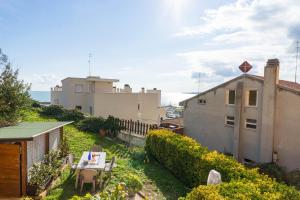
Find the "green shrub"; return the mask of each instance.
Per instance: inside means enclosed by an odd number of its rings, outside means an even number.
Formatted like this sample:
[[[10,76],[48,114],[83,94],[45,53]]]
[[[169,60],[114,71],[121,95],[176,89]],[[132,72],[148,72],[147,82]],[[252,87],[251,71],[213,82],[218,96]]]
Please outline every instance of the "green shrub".
[[[76,196],[78,195],[73,196],[70,200],[106,200],[124,200],[128,199],[127,196],[128,196],[126,192],[126,188],[124,183],[119,183],[119,184],[115,186],[115,188],[110,191],[105,191],[100,193],[100,195],[96,195],[94,196],[88,193],[84,196]]]
[[[41,106],[39,102],[35,100],[32,99],[31,102],[31,107],[36,108],[40,108]]]
[[[167,130],[151,130],[147,136],[145,148],[148,154],[152,156],[161,163],[188,186],[195,187],[201,184],[206,184],[207,178],[210,170],[214,169],[220,172],[224,183],[219,186],[200,186],[192,191],[187,197],[187,199],[225,199],[222,197],[227,197],[230,199],[263,199],[262,196],[269,197],[275,199],[295,199],[300,198],[299,193],[293,187],[289,187],[283,184],[277,183],[267,176],[259,174],[258,169],[248,169],[243,165],[234,160],[233,158],[217,152],[215,151],[210,151],[206,148],[202,146],[194,140],[188,137],[179,135]],[[241,195],[239,196],[229,196],[231,195]],[[237,190],[240,192],[233,192]]]
[[[259,172],[267,175],[271,177],[271,178],[275,178],[277,181],[281,182],[285,181],[285,173],[284,169],[279,166],[275,163],[263,163],[265,164],[260,164],[258,165],[259,169]]]
[[[51,106],[43,107],[43,108],[40,113],[45,116],[50,117],[52,117],[60,121],[72,121],[77,122],[85,118],[83,113],[77,110],[78,109],[73,109],[69,110],[65,109],[61,106],[55,105],[49,105]]]
[[[126,175],[122,178],[122,179],[124,183],[125,183],[129,194],[132,195],[138,192],[142,189],[143,185],[141,179],[137,176],[133,174],[128,174]]]
[[[286,182],[291,185],[296,186],[299,190],[300,188],[300,170],[298,169],[296,170],[294,170],[288,173],[287,172],[286,178]]]
[[[227,182],[233,179],[240,179],[245,178],[253,180],[258,177],[257,169],[248,170],[241,164],[237,162],[232,158],[223,154],[218,153],[215,151],[209,151],[194,140],[188,137],[182,136],[166,130],[155,130],[149,132],[146,141],[146,150],[148,154],[153,156],[167,168],[171,171],[189,187],[194,187],[200,184],[206,184],[207,178],[210,170],[215,169],[221,173],[223,181]]]
[[[61,154],[59,150],[50,150],[48,154],[45,155],[44,159],[44,163],[49,166],[50,166],[51,171],[52,175],[53,175],[58,168],[62,165],[62,160],[60,156]]]
[[[236,199],[247,200],[245,199],[253,200],[251,199],[260,200],[298,200],[300,197],[298,192],[292,188],[282,184],[275,182],[270,179],[262,180],[255,182],[244,180],[238,180],[232,181],[228,183],[223,183],[219,185],[201,185],[193,189],[186,197],[181,199],[190,200],[215,200],[232,199]]]
[[[120,124],[120,120],[119,119],[114,117],[110,115],[105,121],[103,126],[103,130],[104,129],[111,135],[109,136],[115,137],[116,135],[122,128]]]
[[[74,121],[75,123],[85,118],[83,113],[77,110],[77,109],[74,109],[70,110],[64,110],[62,114],[57,117],[58,120],[61,121]]]
[[[52,105],[44,107],[43,108],[41,112],[42,115],[50,117],[59,118],[63,115],[64,111],[63,107],[61,106],[55,105]]]
[[[64,136],[62,141],[60,143],[58,148],[60,153],[60,155],[58,155],[62,158],[64,158],[69,155],[70,149],[68,139],[66,136]]]
[[[77,128],[82,131],[87,131],[97,133],[99,133],[99,130],[104,127],[105,120],[101,117],[88,117],[80,121],[76,124]]]
[[[45,181],[51,177],[52,169],[50,166],[42,162],[37,162],[39,163],[34,163],[32,167],[30,168],[29,173],[30,181],[29,179],[29,184],[33,186],[37,186],[38,190],[42,189],[43,184],[44,186]]]

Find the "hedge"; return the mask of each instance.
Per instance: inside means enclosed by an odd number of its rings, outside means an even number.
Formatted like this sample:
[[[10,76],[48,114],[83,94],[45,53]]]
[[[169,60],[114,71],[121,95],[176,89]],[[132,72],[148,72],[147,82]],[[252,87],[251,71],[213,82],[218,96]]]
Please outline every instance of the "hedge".
[[[105,119],[101,117],[88,117],[80,121],[76,125],[77,128],[82,131],[88,131],[96,133],[99,133],[99,130],[104,127],[105,121]]]
[[[202,146],[194,140],[188,137],[179,135],[167,130],[151,130],[147,136],[145,148],[148,154],[152,156],[161,163],[189,187],[197,187],[185,198],[189,200],[200,199],[222,199],[226,198],[233,199],[266,199],[262,197],[265,196],[275,199],[300,199],[299,192],[293,188],[277,182],[265,175],[259,174],[258,169],[248,169],[243,165],[234,160],[233,158],[217,152],[215,151],[210,151],[205,147]],[[206,184],[208,175],[211,169],[214,169],[220,172],[224,183],[217,186],[205,186],[199,184]],[[233,196],[235,195],[242,195],[240,196]]]
[[[40,113],[45,116],[49,117],[53,117],[58,120],[61,121],[74,121],[75,123],[80,121],[84,119],[84,114],[78,110],[77,109],[73,109],[69,110],[65,109],[61,106],[55,105],[51,105],[49,106],[43,107]]]

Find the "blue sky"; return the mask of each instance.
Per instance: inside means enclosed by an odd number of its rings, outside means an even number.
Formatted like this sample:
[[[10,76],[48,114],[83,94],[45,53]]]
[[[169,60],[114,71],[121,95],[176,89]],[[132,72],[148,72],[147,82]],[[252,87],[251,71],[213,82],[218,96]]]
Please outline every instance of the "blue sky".
[[[20,69],[20,77],[26,81],[32,83],[32,90],[48,90],[66,76],[84,77],[88,75],[88,54],[92,52],[92,74],[107,78],[116,78],[120,79],[119,87],[128,82],[136,91],[141,87],[151,88],[156,87],[168,92],[189,92],[198,90],[197,75],[200,71],[200,90],[204,90],[240,74],[236,67],[246,59],[254,66],[252,73],[262,74],[265,63],[268,58],[278,57],[281,62],[281,78],[293,80],[295,64],[294,46],[295,40],[300,39],[300,2],[296,0],[241,0],[235,1],[213,0],[209,1],[199,0],[100,0],[78,1],[74,0],[64,1],[0,0],[0,47],[8,56],[14,67]]]

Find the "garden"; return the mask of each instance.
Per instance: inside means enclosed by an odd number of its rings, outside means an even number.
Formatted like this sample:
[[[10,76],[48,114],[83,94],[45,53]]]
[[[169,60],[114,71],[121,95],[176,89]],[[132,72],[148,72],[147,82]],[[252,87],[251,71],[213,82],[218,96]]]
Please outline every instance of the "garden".
[[[55,106],[48,108],[35,108],[25,112],[24,119],[29,121],[50,120],[60,120],[59,116],[65,116],[64,120],[70,120],[74,119],[75,123],[65,127],[65,138],[68,148],[61,149],[68,149],[68,153],[73,153],[77,161],[83,151],[87,150],[94,144],[101,145],[108,155],[108,160],[115,156],[117,157],[117,167],[113,169],[113,174],[96,193],[92,195],[89,193],[90,187],[85,188],[84,193],[80,194],[74,189],[75,177],[70,171],[69,167],[65,168],[61,173],[55,184],[44,199],[94,199],[97,195],[103,199],[126,199],[129,193],[135,193],[141,190],[141,194],[147,199],[179,199],[184,200],[205,199],[209,200],[222,199],[255,199],[259,200],[268,199],[300,199],[299,191],[292,186],[288,186],[279,179],[273,179],[268,176],[261,173],[261,169],[255,168],[249,168],[235,161],[232,157],[209,150],[190,138],[173,133],[167,130],[154,130],[150,131],[147,137],[145,148],[137,147],[130,147],[125,143],[116,138],[111,134],[107,137],[102,137],[99,133],[99,129],[103,128],[114,132],[122,127],[115,127],[114,118],[107,119],[91,117],[87,117],[77,120],[77,111],[72,111],[71,117],[67,117],[63,114],[64,110],[59,111],[60,114],[50,116],[44,112],[50,109],[63,109]],[[213,168],[221,173],[223,183],[218,185],[206,185],[209,172]]]
[[[100,118],[88,117],[83,120],[78,121],[74,124],[66,126],[64,129],[65,143],[66,141],[69,148],[63,147],[65,152],[67,148],[69,153],[74,154],[77,163],[83,151],[87,151],[94,145],[100,145],[107,154],[108,161],[114,156],[116,156],[117,167],[114,168],[110,179],[105,181],[102,188],[97,187],[97,192],[91,195],[91,185],[84,188],[82,195],[78,190],[75,190],[74,186],[76,177],[71,172],[69,167],[64,168],[60,173],[53,172],[57,178],[54,184],[48,192],[45,199],[91,199],[96,195],[100,195],[105,199],[113,199],[113,195],[121,196],[130,193],[132,189],[134,193],[141,190],[140,193],[148,199],[176,199],[185,195],[190,190],[170,172],[155,160],[148,157],[144,149],[139,147],[128,147],[128,145],[114,137],[101,137],[99,133],[99,127],[94,127],[105,124],[106,120]],[[24,111],[22,114],[25,121],[49,121],[58,120],[58,115],[62,116],[61,111],[57,112],[61,114],[50,116],[44,112],[48,109],[54,109],[52,107],[48,108],[35,108]],[[113,132],[114,128],[108,128]],[[72,120],[70,117],[66,120]],[[112,124],[108,122],[106,124]],[[107,127],[112,127],[107,125]]]

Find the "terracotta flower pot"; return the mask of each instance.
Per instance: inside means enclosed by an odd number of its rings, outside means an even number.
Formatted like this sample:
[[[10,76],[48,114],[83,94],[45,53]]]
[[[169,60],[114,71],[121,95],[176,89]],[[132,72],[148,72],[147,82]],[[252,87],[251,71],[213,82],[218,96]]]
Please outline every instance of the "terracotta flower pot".
[[[99,132],[99,136],[101,137],[105,137],[106,135],[106,130],[102,129],[100,129]]]

